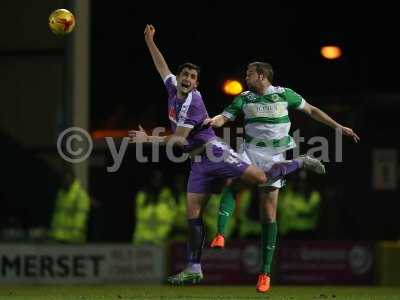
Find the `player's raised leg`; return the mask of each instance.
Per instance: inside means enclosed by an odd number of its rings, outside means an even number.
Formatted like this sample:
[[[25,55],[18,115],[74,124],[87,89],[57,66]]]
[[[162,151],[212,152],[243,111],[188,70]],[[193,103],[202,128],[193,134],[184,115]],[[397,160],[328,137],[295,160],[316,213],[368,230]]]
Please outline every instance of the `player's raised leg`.
[[[217,233],[212,242],[211,243],[211,248],[225,248],[225,231],[227,224],[235,209],[236,203],[236,198],[237,192],[235,188],[231,182],[223,189],[221,196],[220,204],[218,214],[217,229]]]
[[[274,182],[295,171],[303,167],[304,166],[303,159],[304,158],[295,160],[274,164],[269,171],[265,172],[259,168],[253,165],[248,166],[240,178],[244,181],[248,183],[257,185],[270,183]],[[223,189],[218,217],[218,231],[211,244],[211,247],[216,248],[225,248],[225,239],[224,234],[226,225],[235,208],[235,200],[237,192],[232,186],[228,186]]]
[[[301,168],[307,169],[319,174],[325,174],[325,166],[318,160],[309,156],[301,156],[295,159],[274,164],[269,171],[265,172],[255,166],[251,165],[247,168],[241,177],[245,181],[254,184],[270,184],[284,177],[284,176],[296,171]],[[211,247],[216,248],[225,248],[225,239],[224,234],[226,225],[235,208],[235,202],[237,191],[229,184],[222,192],[219,212],[218,217],[218,231],[211,244]]]
[[[175,275],[168,277],[167,281],[171,284],[179,285],[186,284],[193,284],[198,283],[203,279],[203,275],[201,265],[201,255],[205,237],[205,231],[202,218],[202,214],[205,207],[210,196],[210,194],[196,193],[189,193],[187,195],[187,207],[188,229],[187,254],[187,267],[181,272]]]
[[[313,171],[319,174],[325,174],[325,168],[323,164],[317,159],[313,158],[309,156],[300,156],[300,157],[290,160],[273,164],[269,171],[264,171],[254,165],[250,165],[245,171],[241,177],[241,179],[249,183],[253,184],[257,184],[272,183],[282,178],[287,175],[296,171],[302,168],[308,169]]]

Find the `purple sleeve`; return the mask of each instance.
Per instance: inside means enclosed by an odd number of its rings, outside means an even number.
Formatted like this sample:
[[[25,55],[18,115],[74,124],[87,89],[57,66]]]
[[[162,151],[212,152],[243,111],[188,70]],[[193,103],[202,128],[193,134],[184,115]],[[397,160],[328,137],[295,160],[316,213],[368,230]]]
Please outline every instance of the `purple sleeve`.
[[[172,74],[168,74],[164,79],[164,83],[168,92],[169,97],[172,97],[176,95],[177,91],[177,84],[176,77]]]
[[[177,125],[182,127],[193,128],[197,125],[201,124],[207,117],[207,113],[204,106],[200,93],[194,90],[191,94],[192,99],[188,104],[186,100],[183,105],[179,114]]]

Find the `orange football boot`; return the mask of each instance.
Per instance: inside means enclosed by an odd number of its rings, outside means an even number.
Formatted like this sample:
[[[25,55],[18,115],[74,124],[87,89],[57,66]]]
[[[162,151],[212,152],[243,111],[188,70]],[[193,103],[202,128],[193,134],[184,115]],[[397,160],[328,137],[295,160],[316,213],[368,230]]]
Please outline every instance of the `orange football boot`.
[[[259,274],[258,281],[256,288],[257,292],[263,293],[267,292],[270,288],[270,279],[269,275],[265,274]]]
[[[221,249],[225,247],[225,239],[223,235],[219,234],[217,234],[213,240],[211,244],[211,247],[214,248],[221,248]]]

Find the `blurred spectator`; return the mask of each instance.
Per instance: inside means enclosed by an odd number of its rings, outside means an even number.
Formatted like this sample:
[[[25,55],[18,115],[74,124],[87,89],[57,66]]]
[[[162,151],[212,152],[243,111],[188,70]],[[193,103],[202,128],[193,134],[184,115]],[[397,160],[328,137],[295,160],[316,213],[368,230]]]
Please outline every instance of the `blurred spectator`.
[[[243,239],[254,238],[259,238],[261,231],[261,227],[259,219],[259,201],[258,192],[257,188],[243,188],[237,197],[237,203],[236,212],[238,220],[238,230],[239,238]]]
[[[291,180],[292,183],[287,185],[278,203],[278,212],[279,216],[278,221],[279,225],[278,228],[281,235],[293,239],[310,239],[315,238],[315,231],[317,227],[319,211],[321,202],[321,197],[318,191],[309,189],[307,183],[307,173],[304,171],[300,171],[298,180]]]
[[[0,200],[2,204],[2,208],[0,211],[0,217],[1,239],[10,241],[23,240],[44,240],[48,238],[48,230],[50,223],[54,202],[60,183],[60,176],[48,162],[42,158],[51,152],[44,151],[43,155],[39,155],[39,151],[33,150],[26,147],[15,138],[3,132],[0,127],[0,146],[2,150],[2,155],[0,159],[2,170],[0,174],[1,192]]]
[[[157,170],[152,173],[149,184],[145,188],[137,193],[135,198],[136,208],[136,223],[133,241],[135,245],[146,244],[150,244],[161,245],[169,238],[175,218],[176,210],[176,201],[170,188],[164,185],[161,171]]]
[[[81,243],[86,241],[87,229],[87,221],[90,209],[91,202],[87,193],[73,173],[72,169],[66,167],[64,171],[62,184],[56,198],[56,202],[51,225],[50,236],[54,241],[69,243]]]
[[[1,240],[7,242],[20,242],[25,240],[26,238],[26,232],[24,228],[23,229],[23,225],[19,219],[12,216],[8,216],[3,223],[3,225],[1,231]]]
[[[171,238],[175,240],[185,241],[187,237],[187,228],[188,230],[186,211],[186,185],[187,179],[184,175],[180,174],[174,177],[174,189],[173,193],[176,200],[176,212],[172,230],[172,234]]]

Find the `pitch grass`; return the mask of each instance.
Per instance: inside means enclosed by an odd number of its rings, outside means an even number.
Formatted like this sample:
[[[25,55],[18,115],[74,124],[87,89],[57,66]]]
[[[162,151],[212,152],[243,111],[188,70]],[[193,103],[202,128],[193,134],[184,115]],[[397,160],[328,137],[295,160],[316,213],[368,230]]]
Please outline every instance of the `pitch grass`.
[[[254,286],[194,286],[176,287],[156,285],[75,285],[71,286],[63,285],[38,285],[34,286],[30,285],[0,285],[0,299],[19,300],[70,300],[106,300],[110,299],[121,300],[138,299],[165,300],[176,299],[185,300],[216,299],[220,300],[227,299],[232,299],[243,300],[247,299],[290,300],[319,300],[323,299],[336,300],[400,300],[400,287],[396,288],[382,287],[321,287],[275,286],[266,294],[256,294]]]

